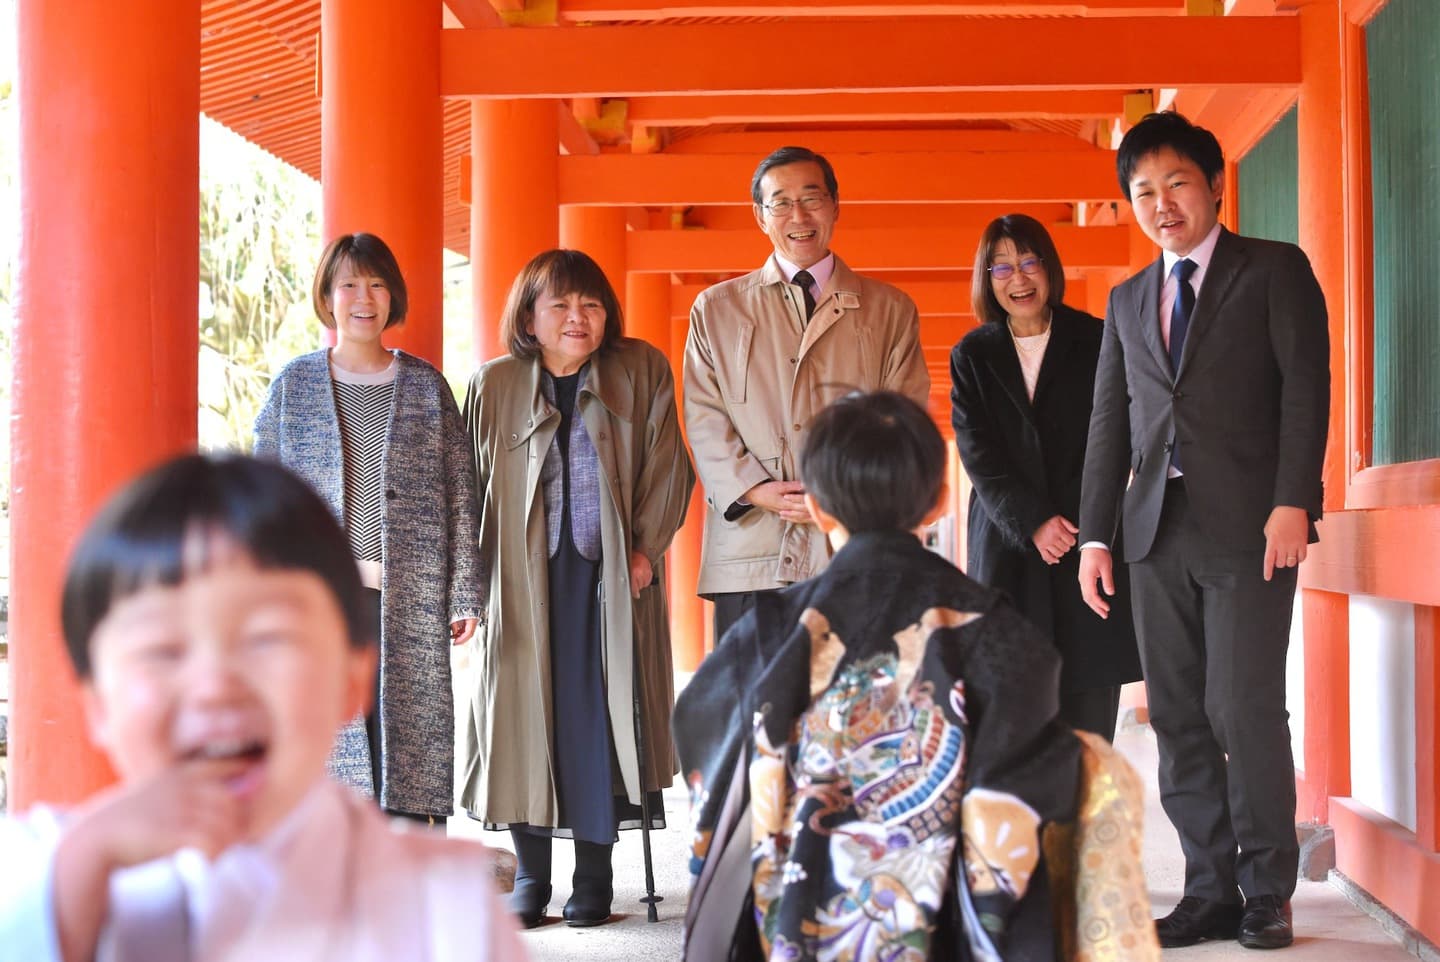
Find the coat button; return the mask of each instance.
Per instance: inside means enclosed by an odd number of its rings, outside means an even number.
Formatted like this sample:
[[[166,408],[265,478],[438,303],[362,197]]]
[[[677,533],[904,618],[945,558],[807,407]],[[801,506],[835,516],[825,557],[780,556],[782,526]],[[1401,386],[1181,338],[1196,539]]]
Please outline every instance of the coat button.
[[[792,428],[797,431],[802,430],[801,424],[795,423]]]
[[[1163,445],[1163,450],[1167,452],[1171,451],[1173,447],[1172,442],[1166,441]]]
[[[782,561],[786,564],[789,564],[793,562],[790,556],[784,556]]]
[[[606,440],[606,434],[603,432],[598,435],[598,439],[602,441]]]
[[[788,362],[792,364],[792,365],[797,363],[797,359],[793,357],[790,357]]]
[[[516,433],[512,432],[510,436],[512,441],[518,439],[518,433]]]
[[[386,500],[394,500],[397,496],[397,492],[393,489],[387,489],[385,493]]]

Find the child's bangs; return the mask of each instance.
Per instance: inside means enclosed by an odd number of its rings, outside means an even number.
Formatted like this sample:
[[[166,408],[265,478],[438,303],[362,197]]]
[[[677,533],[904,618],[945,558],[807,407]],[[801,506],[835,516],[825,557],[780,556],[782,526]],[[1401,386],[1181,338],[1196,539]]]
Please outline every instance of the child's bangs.
[[[89,643],[94,630],[116,603],[151,586],[174,586],[243,554],[259,568],[310,571],[326,581],[339,603],[355,644],[369,643],[358,575],[346,538],[326,506],[304,483],[281,467],[240,456],[209,457],[192,455],[173,460],[140,478],[109,503],[89,527],[73,554],[64,589],[62,619],[67,646],[81,678],[89,675]]]

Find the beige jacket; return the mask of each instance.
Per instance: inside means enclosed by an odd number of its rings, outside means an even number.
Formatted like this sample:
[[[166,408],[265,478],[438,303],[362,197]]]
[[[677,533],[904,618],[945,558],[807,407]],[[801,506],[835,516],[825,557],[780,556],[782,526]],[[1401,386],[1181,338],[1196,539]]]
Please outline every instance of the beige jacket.
[[[547,539],[541,467],[561,418],[542,396],[540,361],[506,357],[486,363],[471,379],[464,414],[476,451],[483,592],[487,592],[484,623],[476,632],[478,684],[461,728],[461,806],[487,824],[527,823],[555,827],[559,814],[552,768],[552,709],[548,604],[582,604],[585,600],[549,597]],[[667,788],[677,767],[669,730],[673,685],[663,556],[684,517],[695,477],[681,441],[670,366],[664,355],[644,341],[629,339],[594,357],[576,403],[601,466],[601,574],[607,700],[616,756],[630,802],[640,804],[632,680],[638,658],[642,725],[646,740],[646,789]],[[629,585],[629,551],[633,548],[651,559],[655,580],[632,601]]]
[[[918,312],[912,300],[898,288],[855,274],[836,256],[834,271],[807,326],[799,287],[787,284],[773,255],[760,270],[703,290],[692,307],[684,364],[684,409],[688,438],[706,495],[707,513],[698,592],[703,595],[771,589],[816,575],[830,557],[826,541],[816,526],[788,524],[771,512],[752,508],[733,520],[725,519],[726,510],[754,485],[768,480],[798,480],[798,458],[811,420],[826,404],[853,389],[898,391],[926,406],[931,385],[919,339]]]

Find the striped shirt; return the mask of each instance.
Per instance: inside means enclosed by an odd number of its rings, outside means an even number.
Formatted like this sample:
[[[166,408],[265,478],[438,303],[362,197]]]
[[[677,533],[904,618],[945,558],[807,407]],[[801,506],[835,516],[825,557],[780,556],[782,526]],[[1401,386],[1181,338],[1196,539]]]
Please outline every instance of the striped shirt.
[[[397,366],[393,361],[385,370],[374,373],[355,373],[340,368],[331,360],[331,373],[343,451],[346,525],[352,551],[357,561],[378,564],[382,561],[383,467]]]

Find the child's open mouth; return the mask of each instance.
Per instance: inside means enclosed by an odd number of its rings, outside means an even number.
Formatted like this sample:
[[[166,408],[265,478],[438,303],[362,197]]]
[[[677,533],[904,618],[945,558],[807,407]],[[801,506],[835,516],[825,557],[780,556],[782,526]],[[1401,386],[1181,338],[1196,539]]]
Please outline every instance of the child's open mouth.
[[[205,764],[215,777],[223,781],[230,792],[239,797],[248,797],[258,790],[263,778],[268,746],[260,739],[213,741],[189,750],[182,759],[187,762],[197,762]]]

